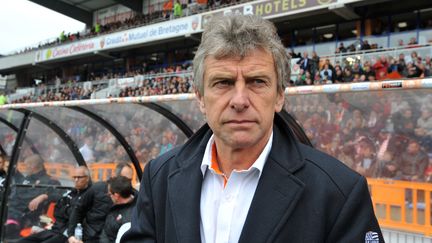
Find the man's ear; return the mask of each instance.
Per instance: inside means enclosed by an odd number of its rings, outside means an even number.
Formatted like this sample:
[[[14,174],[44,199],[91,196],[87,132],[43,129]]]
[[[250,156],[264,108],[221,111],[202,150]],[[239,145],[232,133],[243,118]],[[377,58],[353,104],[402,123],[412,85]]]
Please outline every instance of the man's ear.
[[[204,101],[204,97],[201,94],[197,88],[195,88],[194,91],[195,93],[195,97],[198,103],[199,107],[201,111],[205,116],[206,112]]]
[[[283,91],[278,91],[277,97],[276,100],[277,98],[275,105],[275,112],[280,112],[282,109],[284,105],[284,91],[282,90]]]

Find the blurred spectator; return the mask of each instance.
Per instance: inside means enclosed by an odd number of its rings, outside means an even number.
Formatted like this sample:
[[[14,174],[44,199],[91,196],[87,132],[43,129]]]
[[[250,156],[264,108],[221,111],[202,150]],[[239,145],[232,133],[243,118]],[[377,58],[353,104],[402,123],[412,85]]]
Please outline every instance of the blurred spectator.
[[[6,94],[2,91],[0,91],[0,106],[8,103],[7,98],[5,95]]]
[[[311,75],[314,76],[315,74],[319,69],[320,58],[316,52],[317,51],[313,51],[312,54],[312,56],[310,60],[311,60],[311,68],[310,66]]]
[[[365,78],[367,81],[371,81],[375,80],[375,73],[372,69],[370,63],[367,61],[366,61],[363,66]]]
[[[412,48],[413,46],[414,45],[418,45],[417,39],[415,37],[411,37],[407,45],[411,46]]]
[[[381,159],[380,158],[377,164],[378,164],[378,168],[376,176],[380,178],[385,178],[396,179],[397,174],[398,170],[399,170],[398,165],[393,155],[390,151],[385,151]]]
[[[427,151],[432,150],[432,113],[429,108],[423,108],[421,111],[421,115],[418,119],[414,131],[419,141],[419,142],[423,147],[427,149]]]
[[[95,158],[93,150],[93,143],[92,138],[89,137],[84,139],[84,143],[82,147],[79,150],[79,151],[82,155],[85,161],[88,163],[90,162],[90,163],[95,161]]]
[[[339,45],[340,46],[336,49],[338,49],[338,53],[346,53],[347,51],[347,49],[345,47],[343,42],[340,42]]]
[[[369,44],[368,40],[363,40],[363,41],[362,45],[361,50],[368,50],[372,49],[370,44]]]
[[[352,82],[354,78],[350,68],[349,67],[345,67],[344,70],[342,80],[342,82],[347,83]]]
[[[297,63],[303,71],[308,71],[310,72],[312,64],[311,61],[308,56],[308,52],[305,51],[303,54],[303,56]]]
[[[330,70],[329,64],[324,64],[323,68],[320,73],[320,75],[321,79],[326,80],[333,80],[333,72],[331,68]]]
[[[398,159],[398,163],[400,168],[401,178],[402,180],[415,181],[419,181],[423,180],[424,173],[429,163],[429,159],[426,153],[422,151],[420,145],[417,141],[412,139],[409,142],[406,149],[400,156]]]
[[[97,21],[94,27],[94,31],[96,35],[100,34],[101,30],[101,26]]]
[[[432,61],[430,56],[426,56],[425,58],[424,71],[424,75],[425,77],[429,77],[432,76]]]
[[[359,173],[366,177],[370,177],[375,176],[377,169],[377,164],[375,151],[375,147],[372,141],[369,139],[365,137],[361,137],[358,141],[354,142],[357,144],[356,149],[356,153],[354,159],[354,165],[353,169],[354,169]]]
[[[423,73],[421,69],[418,66],[411,62],[409,62],[407,66],[408,75],[406,76],[409,78],[416,78],[421,77]]]
[[[179,0],[176,0],[173,8],[173,12],[174,18],[178,18],[182,17],[183,13],[182,12],[182,6]]]
[[[386,79],[388,73],[389,64],[386,57],[382,55],[373,66],[373,67],[375,71],[375,79],[378,80],[382,80]]]
[[[394,114],[393,118],[394,130],[399,134],[401,134],[407,137],[413,137],[414,133],[415,121],[412,110],[409,106],[405,106],[400,112]]]

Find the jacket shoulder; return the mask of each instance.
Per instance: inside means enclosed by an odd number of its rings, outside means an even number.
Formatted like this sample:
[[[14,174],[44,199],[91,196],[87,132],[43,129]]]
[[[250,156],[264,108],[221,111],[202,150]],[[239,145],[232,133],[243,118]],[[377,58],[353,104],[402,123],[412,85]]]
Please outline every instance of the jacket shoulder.
[[[362,176],[350,168],[340,161],[333,157],[325,153],[318,150],[305,145],[300,145],[300,148],[304,157],[307,167],[314,171],[314,174],[318,174],[327,178],[332,184],[338,188],[341,193],[345,196],[349,195],[352,189]]]
[[[169,162],[173,160],[179,152],[183,146],[178,146],[166,152],[154,159],[150,161],[148,166],[147,167],[150,171],[150,178],[152,178],[158,174],[161,170],[165,168],[170,164]]]

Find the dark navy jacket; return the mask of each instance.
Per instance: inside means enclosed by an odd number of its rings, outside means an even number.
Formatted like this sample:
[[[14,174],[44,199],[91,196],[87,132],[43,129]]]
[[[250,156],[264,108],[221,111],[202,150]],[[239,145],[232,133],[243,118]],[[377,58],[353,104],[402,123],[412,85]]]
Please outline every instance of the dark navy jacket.
[[[312,148],[298,143],[287,126],[280,118],[275,117],[273,145],[265,165],[249,210],[239,241],[241,243],[275,242],[280,243],[293,242],[297,243],[302,242],[308,243],[321,242],[335,243],[376,242],[367,240],[378,238],[380,242],[384,242],[373,208],[365,178],[350,169],[338,160]],[[200,167],[206,145],[212,133],[206,124],[182,147],[171,150],[148,164],[145,169],[137,203],[133,213],[131,229],[122,238],[122,242],[195,243],[200,243],[200,199],[203,177]]]

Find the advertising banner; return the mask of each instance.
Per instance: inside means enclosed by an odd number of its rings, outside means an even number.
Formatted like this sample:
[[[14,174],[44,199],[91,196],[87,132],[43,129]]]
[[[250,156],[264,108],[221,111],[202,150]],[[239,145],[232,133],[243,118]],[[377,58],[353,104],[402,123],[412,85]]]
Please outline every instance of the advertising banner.
[[[199,24],[200,18],[197,16],[188,17],[177,19],[179,20],[168,21],[148,26],[137,28],[100,37],[99,45],[100,49],[105,49],[149,42],[159,40],[171,38],[181,36],[188,34],[199,32]]]
[[[82,54],[89,54],[98,51],[108,50],[114,48],[123,47],[151,42],[159,40],[172,38],[200,32],[200,19],[199,15],[172,20],[152,25],[140,27],[106,35],[102,35],[91,39],[80,41],[76,41],[66,44],[37,51],[34,59],[36,63],[57,59],[69,57]]]
[[[212,16],[217,16],[229,14],[256,15],[267,17],[278,15],[279,16],[289,15],[297,12],[312,8],[320,8],[332,3],[334,3],[338,0],[268,0],[266,1],[262,1],[249,3],[218,11],[211,12],[207,14],[203,14],[201,22],[202,24],[201,28],[203,29],[206,23],[210,20]]]
[[[41,62],[56,59],[73,56],[86,53],[90,53],[98,49],[98,43],[96,39],[88,39],[90,40],[70,42],[70,44],[66,44],[37,51],[35,57],[35,62]]]

